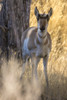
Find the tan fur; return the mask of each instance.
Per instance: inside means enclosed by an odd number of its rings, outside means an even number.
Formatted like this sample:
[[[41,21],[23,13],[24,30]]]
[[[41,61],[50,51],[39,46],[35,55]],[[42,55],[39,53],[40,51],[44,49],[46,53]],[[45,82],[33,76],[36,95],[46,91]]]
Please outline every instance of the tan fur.
[[[23,45],[24,41],[28,34],[28,31],[32,28],[28,28],[27,30],[23,32],[23,34],[21,38],[21,43],[23,48]]]
[[[46,36],[46,40],[42,43],[40,43],[39,39],[38,41],[38,37],[37,28],[35,27],[30,27],[32,28],[28,28],[23,34],[22,39],[22,46],[23,48],[24,40],[27,38],[29,38],[28,45],[28,49],[31,50],[35,50],[36,49],[38,51],[35,51],[35,55],[37,55],[37,57],[41,57],[42,58],[46,56],[44,55],[50,55],[48,54],[51,50],[51,39],[49,33],[47,32]],[[40,46],[38,49],[36,45],[37,44],[37,45],[41,45]],[[32,29],[33,29],[30,33],[28,32]],[[40,36],[40,38],[41,38],[41,37]],[[44,38],[45,38],[45,37],[44,36]],[[36,40],[36,43],[35,42]],[[22,50],[22,52],[23,52],[23,51]],[[48,53],[48,51],[49,51],[49,52]]]
[[[29,50],[37,48],[36,47],[34,40],[36,39],[37,44],[42,45],[39,41],[37,37],[38,33],[37,35],[37,28],[35,27],[31,27],[29,28],[24,32],[23,33],[22,38],[21,36],[21,41],[22,45],[22,47],[25,39],[25,38],[29,37],[28,48]],[[51,51],[51,39],[49,33],[47,33],[47,39],[44,43],[43,45],[44,45],[48,44],[47,49],[48,47]],[[29,34],[28,31],[32,28],[34,28],[32,32]],[[48,41],[49,41],[49,42],[48,43]]]
[[[40,29],[43,25],[44,27],[47,23],[47,20],[42,19],[38,21],[40,21]]]
[[[28,47],[29,50],[37,48],[36,47],[35,42],[34,41],[37,36],[37,28],[35,28],[31,33],[29,38]]]
[[[48,49],[49,47],[51,52],[51,50],[52,44],[50,35],[51,34],[47,33],[47,37],[49,42],[48,43]]]

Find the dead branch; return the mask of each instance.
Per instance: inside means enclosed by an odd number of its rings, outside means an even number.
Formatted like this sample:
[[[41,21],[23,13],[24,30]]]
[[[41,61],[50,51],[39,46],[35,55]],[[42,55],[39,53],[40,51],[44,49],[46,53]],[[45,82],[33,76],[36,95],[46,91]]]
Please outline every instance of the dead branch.
[[[5,26],[0,25],[0,29],[5,33],[8,32],[9,29]]]

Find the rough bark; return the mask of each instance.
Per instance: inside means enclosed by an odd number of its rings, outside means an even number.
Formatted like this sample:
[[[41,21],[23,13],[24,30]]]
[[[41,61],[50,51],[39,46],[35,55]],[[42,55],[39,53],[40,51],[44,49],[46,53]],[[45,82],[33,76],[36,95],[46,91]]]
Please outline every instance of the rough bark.
[[[0,47],[5,50],[6,47],[7,54],[8,56],[8,51],[12,49],[10,48],[14,49],[14,48],[21,52],[21,43],[20,39],[21,41],[21,36],[24,30],[25,30],[29,27],[29,23],[30,9],[31,0],[3,0],[2,2],[3,6],[1,11],[0,14],[0,22],[1,20],[0,25],[1,25],[5,28],[5,32],[4,33],[3,28],[0,28],[0,37],[1,35],[0,40]],[[5,40],[2,38],[5,37]]]

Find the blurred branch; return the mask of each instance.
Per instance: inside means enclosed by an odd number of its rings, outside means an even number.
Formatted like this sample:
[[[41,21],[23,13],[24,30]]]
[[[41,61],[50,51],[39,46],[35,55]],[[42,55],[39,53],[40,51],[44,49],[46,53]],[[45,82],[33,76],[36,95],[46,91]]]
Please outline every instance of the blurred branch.
[[[8,33],[9,29],[5,26],[0,25],[0,29],[5,33],[7,31]]]

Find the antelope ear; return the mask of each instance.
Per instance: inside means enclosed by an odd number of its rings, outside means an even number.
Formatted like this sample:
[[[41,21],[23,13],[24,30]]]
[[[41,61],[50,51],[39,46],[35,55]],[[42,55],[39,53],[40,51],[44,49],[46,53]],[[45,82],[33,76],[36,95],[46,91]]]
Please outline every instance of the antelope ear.
[[[47,19],[49,22],[50,17],[51,17],[53,12],[52,8],[51,7],[47,15]]]
[[[34,11],[35,15],[37,18],[38,20],[39,12],[38,10],[36,6]]]
[[[51,17],[53,12],[53,9],[51,7],[48,13],[48,16]]]

